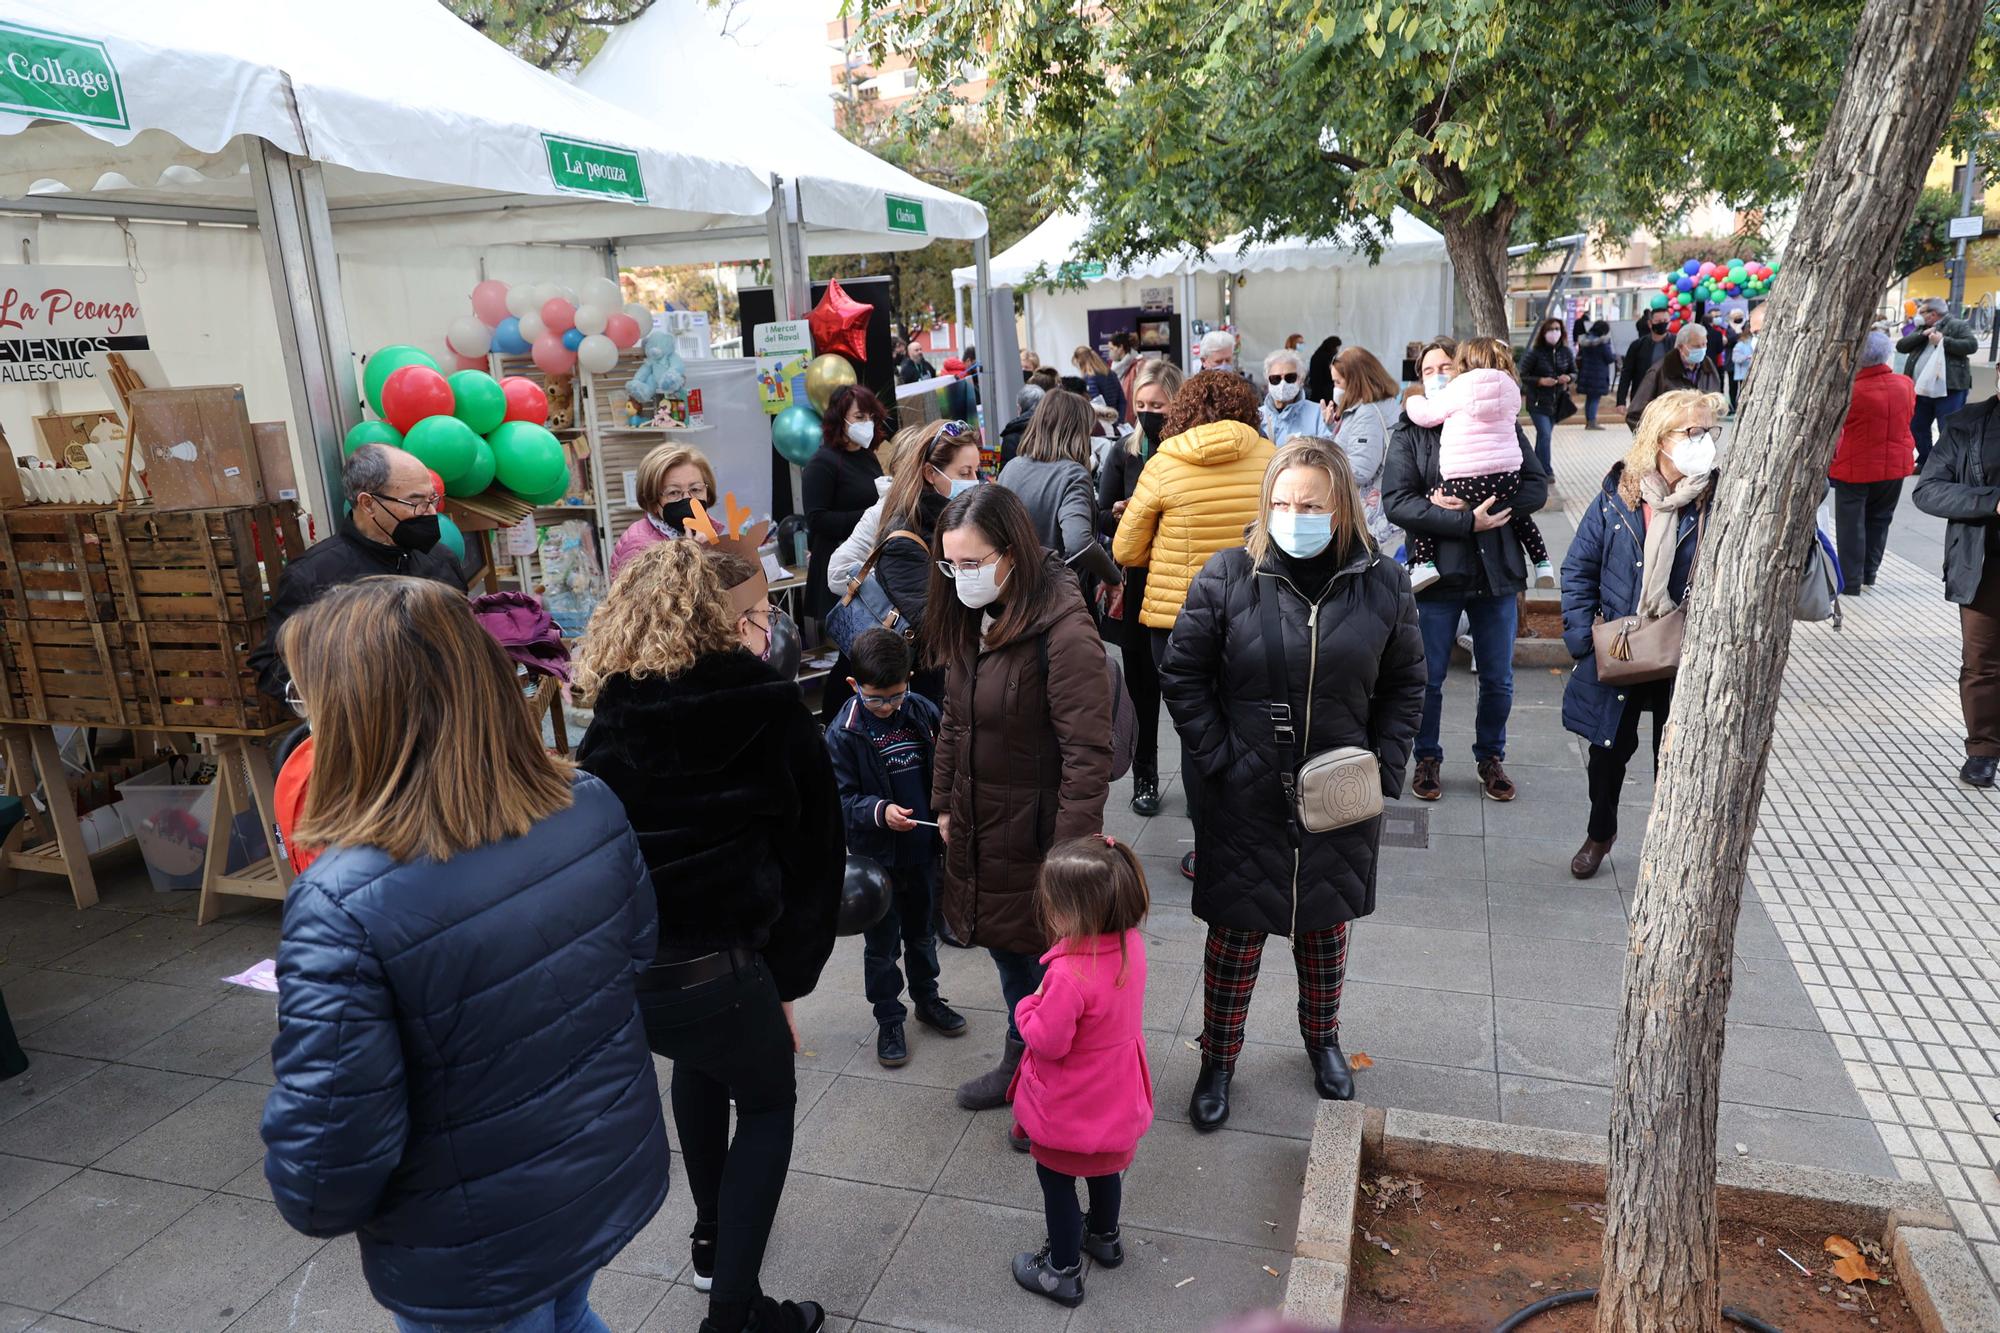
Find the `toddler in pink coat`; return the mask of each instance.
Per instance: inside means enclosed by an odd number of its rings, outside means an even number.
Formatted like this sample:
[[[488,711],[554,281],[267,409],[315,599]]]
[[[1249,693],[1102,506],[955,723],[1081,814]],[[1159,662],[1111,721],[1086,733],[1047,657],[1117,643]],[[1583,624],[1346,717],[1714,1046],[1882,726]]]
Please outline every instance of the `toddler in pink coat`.
[[[1403,404],[1406,416],[1418,426],[1441,427],[1439,447],[1440,492],[1465,503],[1454,508],[1475,509],[1490,499],[1492,511],[1504,510],[1519,487],[1523,453],[1515,431],[1523,399],[1515,374],[1511,347],[1496,338],[1474,338],[1460,345],[1455,361],[1455,374],[1441,391],[1412,397]],[[1544,539],[1530,514],[1514,514],[1508,523],[1534,565],[1535,585],[1553,588],[1555,579]],[[1436,536],[1411,530],[1408,543],[1412,590],[1419,591],[1438,580]]]
[[[1123,1262],[1119,1217],[1123,1172],[1153,1120],[1152,1082],[1143,1044],[1146,956],[1138,926],[1148,913],[1145,874],[1134,852],[1107,836],[1073,839],[1052,849],[1042,867],[1037,893],[1042,919],[1055,945],[1042,957],[1047,969],[1042,986],[1017,1004],[1015,1016],[1025,1048],[1011,1091],[1016,1122],[1028,1139],[1044,1197],[1048,1239],[1041,1251],[1019,1254],[1012,1264],[1016,1281],[1026,1289],[1073,1308],[1083,1300],[1081,1254],[1108,1268]],[[1090,1200],[1087,1218],[1079,1205],[1075,1183],[1082,1177]]]

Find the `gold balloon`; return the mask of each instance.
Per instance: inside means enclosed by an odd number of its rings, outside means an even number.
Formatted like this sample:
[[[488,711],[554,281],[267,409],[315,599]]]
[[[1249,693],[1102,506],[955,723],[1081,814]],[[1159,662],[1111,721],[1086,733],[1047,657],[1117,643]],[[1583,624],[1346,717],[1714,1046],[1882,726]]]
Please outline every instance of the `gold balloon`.
[[[841,388],[857,384],[857,378],[854,368],[843,356],[831,353],[817,356],[808,363],[806,374],[807,397],[817,411],[824,413],[833,394]]]

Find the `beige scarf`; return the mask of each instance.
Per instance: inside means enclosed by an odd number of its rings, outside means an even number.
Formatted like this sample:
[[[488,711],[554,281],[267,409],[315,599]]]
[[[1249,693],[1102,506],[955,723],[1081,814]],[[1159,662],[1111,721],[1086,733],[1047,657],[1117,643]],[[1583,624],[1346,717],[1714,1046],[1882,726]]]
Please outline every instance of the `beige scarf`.
[[[1640,480],[1641,497],[1655,511],[1645,530],[1643,579],[1637,610],[1643,620],[1657,619],[1675,608],[1670,592],[1670,581],[1677,549],[1679,526],[1678,511],[1699,500],[1707,490],[1714,473],[1695,478],[1685,477],[1676,485],[1670,485],[1657,469]]]

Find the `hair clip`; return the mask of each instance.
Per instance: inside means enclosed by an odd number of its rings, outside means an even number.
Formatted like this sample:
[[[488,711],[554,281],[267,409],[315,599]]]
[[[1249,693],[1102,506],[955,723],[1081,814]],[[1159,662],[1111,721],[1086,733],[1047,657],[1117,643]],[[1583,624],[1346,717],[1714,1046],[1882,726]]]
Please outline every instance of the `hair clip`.
[[[1105,845],[1109,848],[1115,848],[1117,845],[1115,838],[1108,834],[1102,835]]]

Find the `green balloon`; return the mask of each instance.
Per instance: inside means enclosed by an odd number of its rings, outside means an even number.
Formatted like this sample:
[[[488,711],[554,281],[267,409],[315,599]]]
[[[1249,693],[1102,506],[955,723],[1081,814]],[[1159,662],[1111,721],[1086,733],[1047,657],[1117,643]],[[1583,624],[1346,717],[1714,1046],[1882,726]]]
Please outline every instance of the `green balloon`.
[[[363,383],[366,399],[378,416],[385,416],[381,395],[383,385],[394,371],[413,364],[422,365],[441,372],[441,368],[433,357],[421,349],[410,345],[390,345],[379,349],[365,364]]]
[[[772,423],[773,446],[787,461],[802,466],[822,445],[822,428],[820,415],[804,404],[794,404],[776,415]],[[1657,303],[1664,305],[1664,297],[1655,297]]]
[[[535,495],[525,495],[521,497],[538,506],[556,505],[568,497],[570,489],[569,479],[566,477],[547,490]]]
[[[1780,271],[1780,261],[1774,259],[1767,262],[1767,266],[1774,276]]]
[[[1665,294],[1657,293],[1650,298],[1649,304],[1649,308],[1656,310],[1663,309],[1667,307],[1669,303],[1669,299]],[[783,445],[780,443],[779,448],[781,453],[785,452]],[[802,462],[802,460],[795,459],[791,461]],[[790,453],[785,454],[790,459]],[[815,442],[815,449],[817,446],[817,439]],[[818,426],[815,422],[815,430]],[[810,457],[809,453],[806,457]]]
[[[560,442],[545,427],[524,421],[508,421],[487,436],[495,456],[497,477],[501,485],[527,499],[549,493],[559,484],[567,485],[568,468]]]
[[[473,465],[479,438],[464,422],[453,416],[437,415],[418,421],[406,435],[404,447],[449,484],[455,479],[464,476]]]
[[[494,480],[496,463],[493,449],[484,438],[476,440],[474,462],[460,477],[448,480],[446,484],[447,495],[456,498],[467,498],[481,494],[491,486]]]
[[[349,429],[343,440],[343,457],[350,455],[363,445],[378,444],[401,448],[403,444],[403,435],[385,422],[377,421],[362,421]]]
[[[500,425],[505,418],[507,404],[504,391],[496,380],[484,372],[467,369],[449,375],[448,381],[454,396],[454,415],[478,435],[483,436]]]
[[[439,545],[450,551],[455,558],[461,561],[465,559],[466,547],[465,536],[450,516],[442,514],[438,516],[439,528]]]

